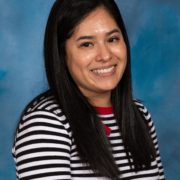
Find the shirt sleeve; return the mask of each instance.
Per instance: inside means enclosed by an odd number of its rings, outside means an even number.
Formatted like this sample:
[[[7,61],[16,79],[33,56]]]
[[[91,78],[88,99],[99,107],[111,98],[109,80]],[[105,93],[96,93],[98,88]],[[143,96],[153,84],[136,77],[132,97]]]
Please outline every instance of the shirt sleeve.
[[[64,117],[60,117],[50,112],[46,111],[42,111],[38,110],[40,111],[31,112],[23,116],[20,124],[19,125],[13,149],[13,154],[16,165],[17,178],[21,180],[28,180],[32,179],[41,180],[62,179],[66,180],[71,179],[70,164],[70,158],[71,140],[70,136],[66,127],[63,123]]]
[[[152,120],[151,115],[148,111],[146,107],[141,103],[137,102],[134,103],[138,106],[138,108],[142,113],[144,117],[147,121],[148,127],[149,125],[150,133],[151,137],[156,151],[156,158],[155,160],[158,167],[159,175],[159,180],[163,180],[165,179],[164,175],[164,171],[161,159],[160,154],[158,143],[158,140],[156,131],[155,126]]]

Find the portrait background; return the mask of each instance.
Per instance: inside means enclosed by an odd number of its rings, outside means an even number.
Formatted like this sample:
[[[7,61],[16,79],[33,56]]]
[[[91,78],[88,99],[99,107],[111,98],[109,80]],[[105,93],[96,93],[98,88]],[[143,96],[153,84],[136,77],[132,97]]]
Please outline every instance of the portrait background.
[[[128,31],[131,47],[134,97],[142,100],[151,113],[155,124],[158,136],[162,159],[165,170],[166,179],[180,180],[180,127],[180,112],[179,114],[180,100],[179,96],[180,88],[180,0],[153,0],[149,1],[139,0],[116,0],[120,8]],[[55,0],[20,0],[0,0],[0,179],[5,180],[12,180],[16,179],[14,162],[11,153],[15,131],[21,113],[26,104],[34,97],[48,88],[45,73],[43,61],[43,41],[44,31],[49,11],[54,1]]]

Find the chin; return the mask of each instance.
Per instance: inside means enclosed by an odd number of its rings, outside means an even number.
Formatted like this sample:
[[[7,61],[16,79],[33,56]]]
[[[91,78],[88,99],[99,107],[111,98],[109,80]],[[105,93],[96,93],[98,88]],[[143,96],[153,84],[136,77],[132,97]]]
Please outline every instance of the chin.
[[[102,87],[98,89],[102,89],[100,90],[104,92],[111,91],[118,85],[116,84],[117,85],[105,86],[104,88]]]

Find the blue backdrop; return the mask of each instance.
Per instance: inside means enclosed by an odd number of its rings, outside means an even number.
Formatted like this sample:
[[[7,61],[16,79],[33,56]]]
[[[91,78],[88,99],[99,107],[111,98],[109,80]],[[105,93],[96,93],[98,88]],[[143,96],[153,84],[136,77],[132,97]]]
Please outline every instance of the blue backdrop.
[[[158,135],[162,159],[165,170],[166,178],[170,180],[180,180],[180,127],[180,115],[179,111],[180,103],[179,99],[180,85],[180,0],[125,0],[116,0],[122,12],[129,36],[132,50],[132,64],[134,95],[144,101],[151,113],[155,123]],[[35,96],[48,88],[43,65],[43,38],[44,30],[48,14],[54,0],[0,0],[0,118],[1,122],[0,129],[0,179],[5,180],[15,180],[15,169],[11,151],[15,130],[20,114],[27,103]]]

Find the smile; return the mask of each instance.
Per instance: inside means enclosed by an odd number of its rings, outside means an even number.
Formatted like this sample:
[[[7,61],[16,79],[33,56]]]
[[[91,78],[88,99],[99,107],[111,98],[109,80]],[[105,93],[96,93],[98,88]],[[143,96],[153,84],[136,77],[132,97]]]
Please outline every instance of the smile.
[[[92,72],[96,73],[94,74],[100,74],[98,75],[110,73],[114,72],[115,66],[116,65],[106,68],[100,68],[92,70]]]

